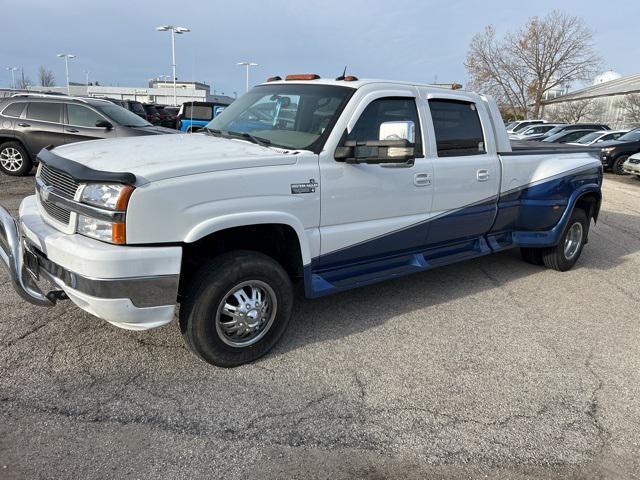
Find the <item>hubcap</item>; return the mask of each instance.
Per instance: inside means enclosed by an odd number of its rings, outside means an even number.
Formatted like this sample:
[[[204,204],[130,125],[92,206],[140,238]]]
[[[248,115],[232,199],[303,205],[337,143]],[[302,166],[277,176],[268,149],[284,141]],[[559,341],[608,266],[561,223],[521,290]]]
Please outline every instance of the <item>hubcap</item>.
[[[215,321],[216,331],[221,340],[227,345],[238,348],[254,344],[265,336],[273,324],[277,311],[277,301],[275,293],[269,285],[259,280],[252,280],[243,282],[235,286],[225,294],[217,310]]]
[[[567,260],[571,260],[575,257],[578,252],[582,242],[583,236],[583,228],[581,222],[575,222],[569,229],[565,238],[564,247],[564,255]]]
[[[0,165],[6,170],[12,172],[18,171],[22,167],[23,161],[23,157],[19,150],[12,147],[8,147],[0,151]]]

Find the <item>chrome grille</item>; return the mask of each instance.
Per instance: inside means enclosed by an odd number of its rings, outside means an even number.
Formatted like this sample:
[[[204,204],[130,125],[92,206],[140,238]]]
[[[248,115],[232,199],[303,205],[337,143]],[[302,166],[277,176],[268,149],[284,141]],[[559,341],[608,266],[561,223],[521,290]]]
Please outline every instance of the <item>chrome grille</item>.
[[[48,202],[44,202],[40,199],[43,208],[49,216],[62,223],[68,225],[70,221],[70,211]]]
[[[79,187],[79,183],[74,178],[68,174],[52,168],[42,163],[38,175],[40,181],[46,186],[52,187],[61,195],[73,199]],[[50,202],[44,201],[42,197],[38,194],[38,198],[43,209],[50,218],[68,226],[71,221],[71,212],[65,208],[59,206]]]
[[[79,186],[79,183],[69,175],[51,168],[43,164],[40,173],[40,177],[46,186],[52,186],[62,193],[63,193],[73,199]]]

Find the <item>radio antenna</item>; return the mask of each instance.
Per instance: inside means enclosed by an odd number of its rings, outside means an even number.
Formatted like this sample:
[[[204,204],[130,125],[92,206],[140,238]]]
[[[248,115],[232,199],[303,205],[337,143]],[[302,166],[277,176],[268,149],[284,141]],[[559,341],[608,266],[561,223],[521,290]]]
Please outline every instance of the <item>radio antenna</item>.
[[[338,81],[344,80],[346,76],[347,66],[345,66],[343,71],[342,75],[336,78],[337,82]]]

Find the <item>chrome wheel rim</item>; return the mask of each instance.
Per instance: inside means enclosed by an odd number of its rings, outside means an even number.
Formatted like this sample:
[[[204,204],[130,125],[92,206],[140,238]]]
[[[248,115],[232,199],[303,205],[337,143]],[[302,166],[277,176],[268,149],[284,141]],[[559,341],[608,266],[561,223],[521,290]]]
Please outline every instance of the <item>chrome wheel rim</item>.
[[[567,260],[572,260],[577,254],[581,245],[583,236],[583,228],[581,222],[575,222],[569,229],[565,238],[564,247],[564,255]]]
[[[0,165],[6,170],[12,172],[18,171],[22,167],[23,163],[23,157],[20,151],[15,148],[11,147],[7,147],[0,151]]]
[[[274,290],[267,284],[259,280],[249,280],[241,283],[233,287],[224,295],[216,312],[215,325],[218,336],[226,344],[235,348],[240,348],[255,344],[265,336],[273,325],[277,311],[277,300]]]

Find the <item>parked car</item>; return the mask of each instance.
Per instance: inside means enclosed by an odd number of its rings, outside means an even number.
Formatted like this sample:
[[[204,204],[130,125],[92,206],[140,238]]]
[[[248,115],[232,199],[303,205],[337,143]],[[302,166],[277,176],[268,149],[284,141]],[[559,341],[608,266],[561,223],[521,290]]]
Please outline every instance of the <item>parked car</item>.
[[[516,133],[509,134],[509,140],[525,140],[533,135],[544,135],[545,133],[559,125],[559,124],[550,124],[545,124],[533,125],[526,128]]]
[[[584,129],[592,131],[599,131],[612,130],[607,125],[599,124],[591,124],[586,123],[582,124],[569,124],[559,125],[550,130],[542,135],[532,135],[525,139],[528,141],[541,141],[551,136],[562,132],[566,130],[575,130]]]
[[[575,266],[587,241],[590,225],[599,215],[603,171],[600,162],[587,153],[547,153],[537,150],[513,152],[495,100],[468,92],[402,82],[348,79],[324,80],[315,75],[300,75],[256,86],[210,122],[202,134],[88,142],[42,150],[36,194],[23,199],[17,223],[4,208],[0,210],[0,259],[21,297],[41,306],[69,298],[79,307],[121,328],[141,330],[171,323],[179,301],[180,328],[188,347],[201,359],[226,368],[252,361],[267,353],[283,335],[294,311],[294,283],[300,283],[308,297],[317,297],[518,247],[526,261],[563,272]],[[54,291],[41,290],[29,279],[55,276]],[[256,127],[255,111],[271,115]]]
[[[183,132],[192,133],[199,131],[226,108],[229,105],[224,103],[202,102],[188,102],[181,105],[177,118],[177,129]]]
[[[147,114],[142,103],[138,101],[132,100],[117,100],[113,103],[115,103],[130,111],[135,114],[144,119],[147,120]]]
[[[628,132],[628,130],[619,130],[615,131],[597,131],[591,132],[569,144],[579,146],[589,146],[594,145],[610,140],[616,140],[621,136]]]
[[[155,105],[156,110],[160,116],[160,125],[167,128],[175,128],[176,124],[177,116],[178,109],[176,108],[163,106],[159,105]]]
[[[553,143],[566,144],[574,141],[594,131],[593,129],[577,129],[573,130],[564,130],[554,135],[542,139],[542,143]]]
[[[534,120],[526,120],[516,121],[509,123],[506,127],[509,134],[513,133],[517,133],[522,131],[526,128],[532,125],[541,124],[546,123],[546,120],[536,119]]]
[[[640,180],[640,153],[633,155],[627,159],[623,166],[623,172],[634,175]]]
[[[147,116],[147,120],[154,125],[161,125],[161,116],[159,112],[154,105],[150,104],[142,104]]]
[[[0,100],[0,171],[9,175],[24,175],[31,171],[39,151],[46,147],[61,145],[85,140],[171,133],[176,131],[153,126],[127,110],[104,99],[84,98],[35,94],[22,94]]]
[[[625,173],[623,166],[629,157],[640,152],[640,128],[636,128],[621,136],[616,140],[611,140],[600,144],[601,149],[600,158],[605,169],[610,169],[615,173],[621,175]]]

